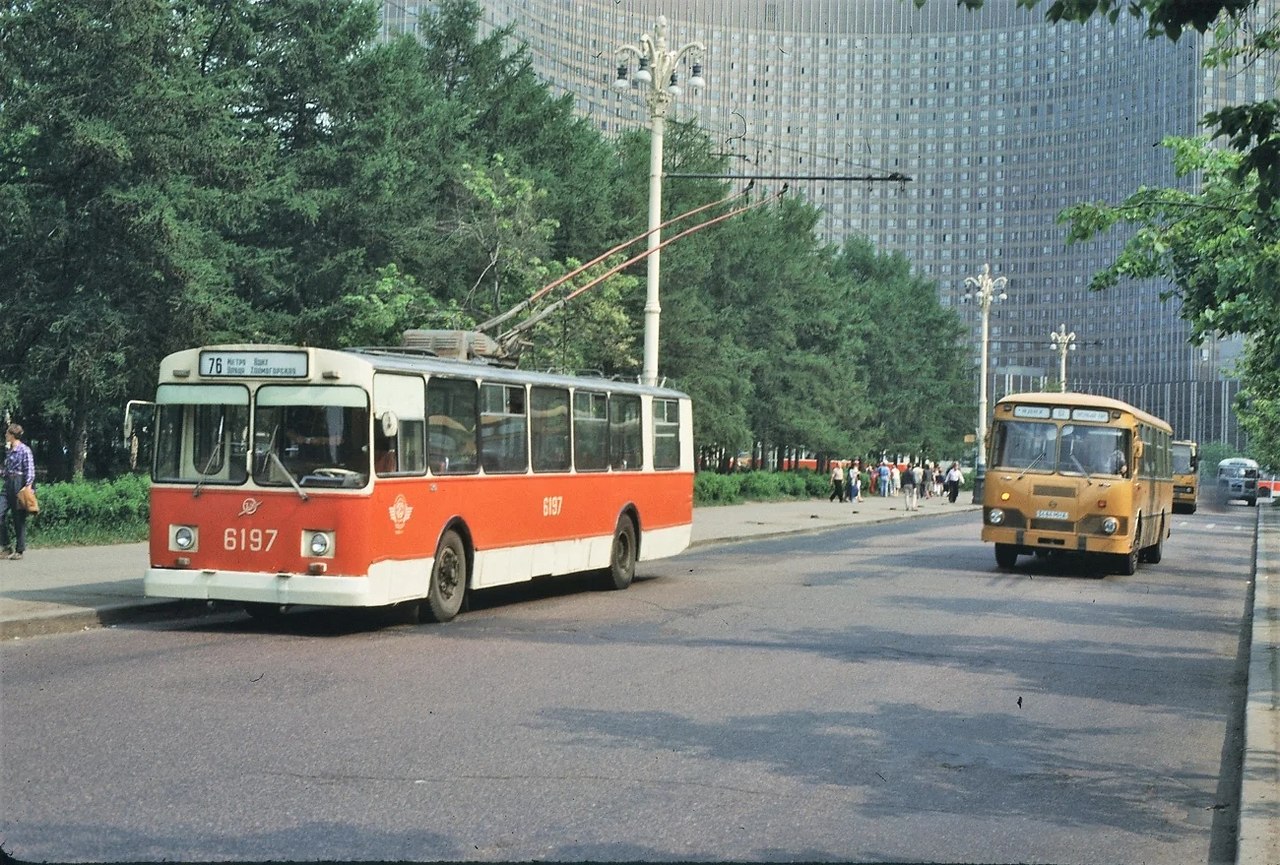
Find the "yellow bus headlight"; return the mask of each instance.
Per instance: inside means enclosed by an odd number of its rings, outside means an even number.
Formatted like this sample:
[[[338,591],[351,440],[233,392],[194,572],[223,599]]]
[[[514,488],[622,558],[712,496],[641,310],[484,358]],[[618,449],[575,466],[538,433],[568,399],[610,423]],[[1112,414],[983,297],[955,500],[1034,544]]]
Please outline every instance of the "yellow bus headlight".
[[[1107,517],[1102,522],[1102,529],[1105,534],[1110,535],[1115,534],[1119,528],[1119,521],[1113,517]]]
[[[988,514],[987,520],[990,525],[1001,525],[1005,520],[1005,514],[1003,510],[998,508],[992,508]]]

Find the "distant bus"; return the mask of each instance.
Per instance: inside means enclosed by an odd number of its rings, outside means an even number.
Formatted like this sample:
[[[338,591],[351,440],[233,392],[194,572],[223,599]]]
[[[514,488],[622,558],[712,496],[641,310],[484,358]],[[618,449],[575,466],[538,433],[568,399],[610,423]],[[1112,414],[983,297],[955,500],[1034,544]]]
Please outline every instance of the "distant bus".
[[[1194,441],[1176,440],[1172,442],[1173,478],[1173,511],[1181,513],[1195,513],[1198,506],[1199,477],[1198,472],[1199,459],[1198,454],[1198,444]]]
[[[573,572],[598,571],[606,587],[622,589],[631,582],[636,562],[678,554],[690,543],[693,477],[692,411],[689,397],[674,390],[596,378],[545,374],[391,349],[346,350],[241,344],[195,348],[171,354],[161,362],[155,403],[155,453],[152,473],[150,559],[143,585],[147,596],[239,602],[254,616],[271,616],[294,604],[358,607],[411,605],[426,618],[444,622],[458,614],[467,591]]]
[[[1233,500],[1244,500],[1248,506],[1255,506],[1257,502],[1259,469],[1257,462],[1251,459],[1239,457],[1223,459],[1218,465],[1217,476],[1217,493],[1220,501],[1224,503]]]
[[[989,442],[989,467],[984,488],[982,540],[994,543],[997,565],[1012,568],[1020,554],[1074,553],[1114,564],[1122,574],[1133,575],[1140,560],[1156,564],[1162,558],[1162,541],[1170,535],[1172,506],[1172,431],[1167,422],[1119,400],[1079,393],[1024,393],[1007,395],[996,404]]]

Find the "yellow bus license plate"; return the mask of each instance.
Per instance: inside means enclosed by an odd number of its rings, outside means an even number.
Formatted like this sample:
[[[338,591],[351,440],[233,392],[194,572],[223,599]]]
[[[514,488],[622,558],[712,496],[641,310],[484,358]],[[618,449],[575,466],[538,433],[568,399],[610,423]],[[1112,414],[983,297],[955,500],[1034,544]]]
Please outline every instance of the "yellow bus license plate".
[[[1069,513],[1062,511],[1042,509],[1036,511],[1036,518],[1047,519],[1065,520],[1069,518]]]

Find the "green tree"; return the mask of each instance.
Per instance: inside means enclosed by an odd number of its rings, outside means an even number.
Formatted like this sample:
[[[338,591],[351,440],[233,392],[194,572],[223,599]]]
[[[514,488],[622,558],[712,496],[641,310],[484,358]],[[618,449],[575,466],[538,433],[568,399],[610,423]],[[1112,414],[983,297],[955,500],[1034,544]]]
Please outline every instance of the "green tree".
[[[1121,225],[1132,231],[1116,261],[1094,277],[1091,288],[1105,289],[1125,278],[1165,277],[1171,282],[1164,295],[1181,303],[1181,315],[1192,323],[1195,339],[1237,333],[1250,336],[1239,370],[1244,385],[1239,405],[1240,422],[1250,435],[1251,449],[1260,461],[1280,465],[1280,381],[1275,372],[1280,363],[1280,300],[1273,288],[1280,280],[1280,236],[1262,227],[1269,223],[1254,210],[1256,199],[1251,178],[1238,179],[1239,152],[1213,148],[1206,139],[1169,138],[1165,143],[1171,149],[1178,176],[1199,178],[1197,189],[1141,189],[1114,206],[1102,202],[1079,204],[1063,213],[1071,240],[1086,240]]]
[[[864,348],[857,360],[867,373],[868,399],[871,409],[870,446],[892,452],[923,455],[932,458],[961,452],[964,435],[972,430],[977,411],[971,392],[972,370],[963,349],[965,328],[955,313],[939,305],[937,284],[910,273],[910,262],[900,255],[881,255],[866,240],[852,239],[846,242],[838,266],[852,280],[859,306],[865,313],[861,319],[860,340]]]
[[[261,153],[225,106],[239,89],[238,75],[223,69],[202,69],[195,60],[208,51],[211,21],[194,7],[92,0],[74,4],[35,1],[0,9],[0,201],[6,224],[0,243],[0,267],[11,289],[0,332],[0,363],[20,389],[18,411],[56,472],[60,454],[69,453],[68,473],[83,475],[91,430],[103,423],[103,406],[120,405],[128,394],[150,390],[157,357],[176,344],[203,341],[227,312],[240,310],[228,278],[241,254],[221,233],[238,212],[246,192],[260,185]]]
[[[424,20],[421,35],[426,52],[426,65],[439,82],[450,103],[466,107],[468,122],[461,135],[475,162],[487,162],[500,154],[512,171],[534,184],[542,197],[543,213],[557,225],[551,237],[550,257],[590,260],[621,239],[612,199],[617,174],[613,150],[588,121],[574,116],[572,94],[554,98],[533,70],[527,46],[512,46],[512,28],[506,27],[480,36],[483,8],[474,0],[442,0],[436,13]]]

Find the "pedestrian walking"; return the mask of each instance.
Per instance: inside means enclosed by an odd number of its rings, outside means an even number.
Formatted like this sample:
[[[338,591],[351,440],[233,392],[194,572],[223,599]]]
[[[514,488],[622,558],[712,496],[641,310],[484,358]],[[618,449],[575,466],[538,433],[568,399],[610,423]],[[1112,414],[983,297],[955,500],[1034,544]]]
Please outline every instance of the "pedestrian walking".
[[[840,503],[844,503],[845,499],[844,494],[844,479],[842,466],[839,461],[833,461],[830,476],[832,489],[829,498],[829,502],[838,499]]]
[[[953,462],[947,472],[945,477],[944,484],[947,490],[948,499],[950,503],[956,503],[961,485],[963,482],[963,474],[957,462]]]
[[[32,451],[22,440],[25,431],[19,424],[11,423],[5,432],[6,452],[3,464],[3,493],[0,497],[0,545],[9,560],[22,560],[26,549],[26,524],[28,512],[19,500],[19,493],[25,489],[34,491],[35,465]],[[10,521],[13,525],[14,545],[10,545]]]
[[[890,493],[890,472],[887,460],[883,460],[877,469],[877,482],[878,486],[877,491],[881,497],[887,497]]]
[[[902,491],[904,495],[904,509],[913,511],[918,509],[917,484],[914,466],[908,465],[907,469],[900,474],[900,482]]]

